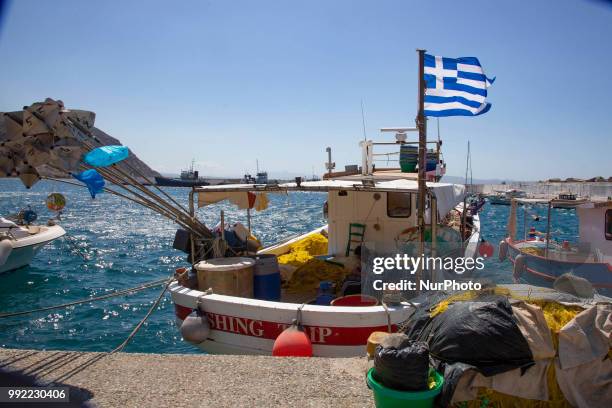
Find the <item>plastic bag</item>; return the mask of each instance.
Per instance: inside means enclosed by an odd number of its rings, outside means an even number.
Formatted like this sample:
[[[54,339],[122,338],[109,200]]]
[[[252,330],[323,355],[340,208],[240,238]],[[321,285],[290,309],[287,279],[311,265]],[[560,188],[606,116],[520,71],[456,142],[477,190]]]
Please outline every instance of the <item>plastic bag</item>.
[[[381,344],[377,346],[374,359],[374,378],[385,386],[396,390],[409,391],[423,391],[428,389],[429,357],[429,349],[427,343],[419,341],[412,340],[404,334],[392,334],[385,337]]]
[[[119,162],[127,158],[129,154],[128,148],[121,145],[110,145],[96,148],[87,153],[84,158],[83,161],[89,165],[95,167],[105,167]]]
[[[103,177],[94,169],[89,169],[77,174],[73,174],[73,177],[82,182],[86,185],[89,191],[92,198],[95,198],[97,194],[103,192],[105,184]]]

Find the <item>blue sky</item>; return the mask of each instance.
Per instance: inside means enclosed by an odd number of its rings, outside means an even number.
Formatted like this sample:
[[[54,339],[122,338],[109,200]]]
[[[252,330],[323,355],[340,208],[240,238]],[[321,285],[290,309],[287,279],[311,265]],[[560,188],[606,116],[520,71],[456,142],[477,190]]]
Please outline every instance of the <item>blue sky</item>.
[[[326,146],[331,146],[337,165],[357,163],[360,158],[358,143],[362,136],[361,99],[364,103],[368,137],[380,140],[379,127],[413,124],[416,111],[417,60],[415,49],[421,46],[437,56],[478,56],[488,76],[498,77],[489,94],[492,111],[478,118],[443,118],[440,123],[449,175],[464,174],[466,145],[471,140],[474,177],[532,180],[554,177],[612,176],[612,74],[612,5],[586,0],[522,1],[308,1],[304,2],[270,1],[52,1],[21,0],[10,2],[0,33],[0,111],[13,110],[49,96],[64,101],[67,106],[96,111],[97,126],[129,145],[142,159],[161,172],[177,172],[195,157],[201,172],[212,175],[238,175],[255,169],[255,160],[273,173],[322,173]],[[435,121],[430,121],[430,137],[435,137]]]

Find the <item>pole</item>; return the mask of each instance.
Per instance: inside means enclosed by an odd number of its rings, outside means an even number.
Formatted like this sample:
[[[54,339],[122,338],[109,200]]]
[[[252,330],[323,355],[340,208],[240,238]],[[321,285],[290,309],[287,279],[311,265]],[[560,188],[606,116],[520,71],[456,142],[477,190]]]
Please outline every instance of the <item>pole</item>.
[[[545,258],[548,258],[549,247],[550,239],[551,218],[551,216],[552,200],[551,202],[550,200],[548,204],[547,217],[547,224],[546,241],[545,254]]]
[[[418,79],[418,112],[416,120],[416,125],[419,132],[419,137],[418,164],[419,168],[418,177],[418,211],[417,215],[418,223],[420,247],[420,254],[424,254],[425,230],[425,223],[426,185],[426,160],[427,138],[426,120],[424,112],[425,80],[424,82],[424,65],[425,49],[417,49],[419,62]],[[422,279],[422,270],[418,270],[416,278],[418,282]]]
[[[438,221],[437,198],[433,196],[431,198],[431,204],[430,208],[431,214],[431,231],[432,241],[431,256],[436,258],[437,254],[437,225]],[[437,278],[436,274],[435,265],[431,269],[431,281],[435,283]]]

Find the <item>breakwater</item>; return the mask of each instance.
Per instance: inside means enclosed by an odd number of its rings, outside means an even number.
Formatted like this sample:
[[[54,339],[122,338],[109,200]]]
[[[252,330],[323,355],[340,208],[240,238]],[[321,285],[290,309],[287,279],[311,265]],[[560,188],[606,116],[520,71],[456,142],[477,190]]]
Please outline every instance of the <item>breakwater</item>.
[[[517,189],[522,190],[530,195],[546,197],[555,196],[564,192],[570,192],[579,196],[587,196],[593,198],[605,199],[612,196],[612,182],[519,182],[512,182],[504,184],[477,184],[472,186],[472,191],[489,194],[499,191],[505,191],[509,189]]]

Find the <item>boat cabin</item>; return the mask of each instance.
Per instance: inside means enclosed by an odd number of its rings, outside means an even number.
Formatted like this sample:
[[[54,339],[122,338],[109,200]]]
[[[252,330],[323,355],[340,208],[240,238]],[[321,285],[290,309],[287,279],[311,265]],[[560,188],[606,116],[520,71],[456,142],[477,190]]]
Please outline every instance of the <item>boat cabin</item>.
[[[577,206],[577,212],[579,219],[579,237],[580,242],[588,244],[597,256],[595,257],[601,262],[608,262],[612,265],[612,200],[603,201],[593,201]]]
[[[534,241],[540,241],[538,245],[542,247],[542,254],[545,258],[606,263],[612,263],[612,200],[581,199],[576,202],[575,207],[577,212],[579,228],[579,235],[578,242],[573,243],[565,242],[561,245],[555,242],[552,235],[554,216],[551,211],[552,208],[566,208],[561,206],[567,202],[567,198],[544,199],[526,198],[519,198],[513,200],[508,222],[510,241],[518,242],[516,235],[516,220],[517,214],[516,205],[521,204],[525,205],[532,204],[545,204],[549,206],[547,231],[537,233],[536,236],[528,237],[526,222],[526,215],[523,220],[524,237],[520,246],[534,245]]]
[[[248,194],[255,195],[254,202],[259,195],[297,191],[314,192],[327,192],[327,201],[324,209],[328,222],[328,254],[338,256],[350,256],[356,240],[373,244],[377,252],[397,252],[397,242],[407,230],[417,227],[417,208],[418,186],[416,181],[409,179],[399,179],[387,181],[376,181],[370,178],[359,180],[329,180],[271,185],[262,185],[252,184],[198,187],[194,190],[200,207],[224,200],[229,200],[235,203],[246,202]],[[427,184],[428,192],[426,214],[427,224],[431,225],[431,212],[435,211],[434,222],[440,223],[449,217],[452,210],[463,201],[464,186],[432,182]]]

